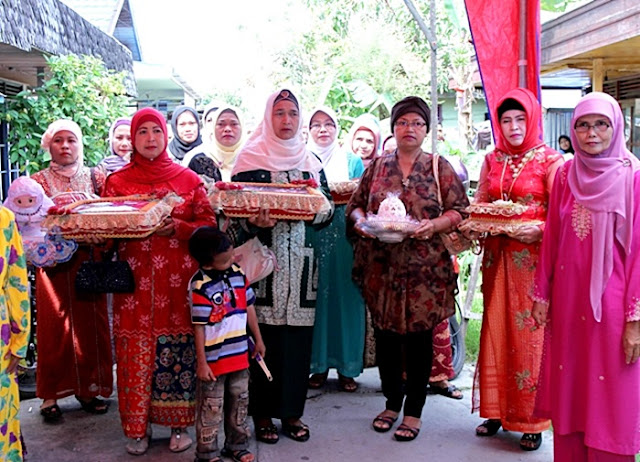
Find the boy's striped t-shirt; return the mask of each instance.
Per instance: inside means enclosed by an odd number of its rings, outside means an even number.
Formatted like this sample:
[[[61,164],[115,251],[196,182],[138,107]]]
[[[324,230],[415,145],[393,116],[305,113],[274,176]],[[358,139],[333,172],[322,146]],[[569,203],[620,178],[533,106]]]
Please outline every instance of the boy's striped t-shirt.
[[[190,280],[190,301],[193,324],[205,325],[205,355],[214,375],[220,375],[241,370],[248,368],[247,317],[247,306],[254,304],[255,296],[242,270],[234,264],[230,268],[224,271],[208,270],[198,270]]]

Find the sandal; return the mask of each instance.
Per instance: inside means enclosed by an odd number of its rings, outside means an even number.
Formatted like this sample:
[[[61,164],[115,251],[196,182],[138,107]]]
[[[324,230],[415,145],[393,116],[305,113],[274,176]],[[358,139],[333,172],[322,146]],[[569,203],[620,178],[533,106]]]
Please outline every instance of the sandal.
[[[82,409],[86,412],[93,414],[104,414],[108,412],[109,407],[109,403],[103,400],[96,397],[91,398],[89,401],[83,401],[80,397],[76,396],[77,401],[81,404]]]
[[[141,438],[130,438],[126,446],[126,450],[129,454],[134,455],[141,455],[145,454],[149,447],[152,433],[151,425],[149,423],[146,429],[145,436]]]
[[[418,435],[420,431],[420,428],[411,427],[403,423],[402,423],[394,433],[394,437],[397,441],[404,442],[411,441],[415,439]],[[406,432],[408,431],[411,435],[405,435],[399,432]]]
[[[372,425],[374,430],[377,432],[382,433],[388,432],[392,428],[393,424],[397,421],[397,415],[395,418],[387,415],[380,414],[374,418]],[[377,426],[376,423],[382,424]]]
[[[498,431],[501,427],[501,421],[496,419],[490,419],[486,420],[476,428],[476,435],[481,437],[485,437],[494,436]]]
[[[308,381],[308,387],[311,389],[318,389],[322,388],[325,384],[327,380],[328,376],[328,370],[323,373],[317,373],[311,375]]]
[[[284,422],[282,424],[282,429],[285,435],[294,440],[300,442],[306,442],[310,437],[310,430],[308,426],[300,421],[300,425],[296,424],[292,424]],[[304,432],[301,435],[300,432]]]
[[[276,444],[279,440],[278,431],[276,427],[273,423],[269,423],[264,426],[256,426],[256,440],[268,444]]]
[[[172,428],[169,446],[170,451],[176,453],[184,451],[190,447],[193,442],[185,428]]]
[[[225,457],[231,458],[235,462],[255,462],[255,457],[248,461],[243,460],[243,458],[249,455],[254,456],[251,452],[245,449],[234,451],[226,448],[222,448],[221,455]]]
[[[40,409],[40,413],[44,418],[45,423],[55,423],[59,421],[62,417],[62,413],[60,408],[56,403],[51,406],[46,407]]]
[[[446,397],[459,400],[463,399],[463,394],[454,384],[450,384],[446,387],[442,387],[435,385],[430,385],[429,388],[431,394],[437,394],[442,395]]]
[[[349,377],[344,376],[340,374],[338,374],[338,376],[339,386],[341,390],[351,393],[356,391],[358,387],[358,385],[354,379]]]
[[[520,441],[520,448],[525,451],[534,451],[540,448],[542,441],[542,437],[541,433],[524,433]]]

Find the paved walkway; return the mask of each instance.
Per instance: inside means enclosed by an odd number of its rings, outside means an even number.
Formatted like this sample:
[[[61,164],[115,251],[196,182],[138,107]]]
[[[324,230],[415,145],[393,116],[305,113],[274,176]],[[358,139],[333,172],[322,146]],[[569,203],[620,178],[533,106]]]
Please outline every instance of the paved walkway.
[[[474,436],[474,429],[481,421],[477,415],[470,415],[470,393],[472,369],[465,365],[465,369],[454,383],[465,392],[464,400],[454,400],[439,396],[429,396],[423,415],[422,431],[415,441],[406,443],[395,442],[390,433],[378,434],[371,429],[371,419],[384,408],[384,399],[380,393],[377,369],[367,369],[358,380],[361,388],[354,394],[338,392],[336,375],[333,370],[324,391],[310,390],[304,420],[311,428],[311,439],[305,443],[298,443],[283,436],[277,445],[258,444],[253,437],[250,448],[260,462],[294,462],[391,461],[395,460],[497,462],[552,462],[552,434],[546,431],[541,449],[528,453],[519,449],[518,442],[521,434],[501,431],[495,438],[481,438]],[[128,455],[124,448],[126,440],[121,431],[117,408],[117,400],[114,395],[109,413],[100,417],[84,413],[73,397],[59,402],[65,416],[62,423],[55,425],[44,424],[38,412],[40,399],[22,401],[21,413],[23,431],[29,452],[27,461],[66,462],[85,461],[94,462],[159,461],[191,462],[194,458],[193,448],[179,455],[168,451],[169,429],[153,426],[154,438],[147,454],[137,457]]]

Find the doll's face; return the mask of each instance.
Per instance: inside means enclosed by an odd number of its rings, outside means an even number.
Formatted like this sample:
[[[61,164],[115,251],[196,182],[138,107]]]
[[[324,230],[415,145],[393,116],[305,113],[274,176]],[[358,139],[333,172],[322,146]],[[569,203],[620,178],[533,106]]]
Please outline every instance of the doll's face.
[[[38,205],[38,197],[28,194],[17,196],[13,199],[14,206],[18,209],[25,209],[33,207]]]

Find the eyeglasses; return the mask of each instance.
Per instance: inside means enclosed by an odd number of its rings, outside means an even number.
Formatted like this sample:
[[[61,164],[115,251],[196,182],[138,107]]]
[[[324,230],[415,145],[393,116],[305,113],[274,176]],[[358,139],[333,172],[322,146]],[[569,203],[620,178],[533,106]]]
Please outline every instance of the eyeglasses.
[[[597,132],[605,132],[609,127],[610,129],[610,124],[603,120],[597,120],[592,126],[586,122],[582,122],[575,125],[575,131],[579,133],[587,133],[592,127]]]
[[[321,128],[322,127],[328,130],[329,129],[336,129],[336,125],[332,122],[322,124],[320,123],[314,123],[310,125],[310,129],[312,130],[316,130]]]
[[[417,121],[413,121],[409,122],[405,120],[400,120],[395,122],[395,127],[405,128],[409,126],[413,128],[421,129],[427,125],[425,122]]]

